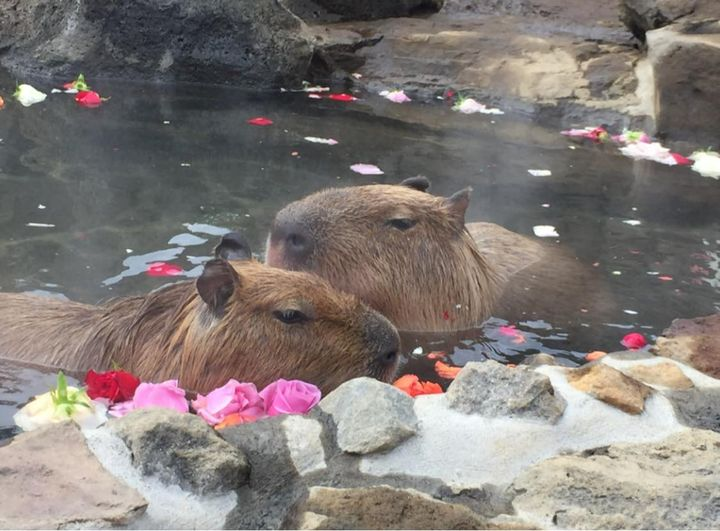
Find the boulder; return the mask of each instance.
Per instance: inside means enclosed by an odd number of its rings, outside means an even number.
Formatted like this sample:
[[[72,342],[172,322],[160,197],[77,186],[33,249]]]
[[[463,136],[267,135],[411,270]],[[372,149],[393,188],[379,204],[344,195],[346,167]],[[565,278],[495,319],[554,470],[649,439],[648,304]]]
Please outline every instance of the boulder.
[[[337,444],[344,452],[362,454],[391,449],[416,433],[418,428],[413,399],[399,389],[370,378],[364,377],[351,380],[341,385],[321,401],[319,405],[320,409],[331,416],[337,428]]]
[[[112,476],[100,463],[89,449],[78,426],[72,422],[64,422],[19,435],[7,446],[0,448],[0,491],[2,495],[0,506],[0,529],[56,529],[70,526],[115,527],[127,524],[143,513],[147,505],[146,500],[136,491]]]
[[[672,322],[670,327],[664,331],[662,337],[658,338],[654,350],[656,354],[682,362],[714,378],[720,378],[720,313],[709,316],[692,319],[677,319]],[[720,83],[720,76],[717,81]]]
[[[618,370],[602,363],[595,363],[576,369],[569,370],[567,376],[568,382],[578,390],[585,392],[598,399],[627,413],[634,414],[643,413],[645,400],[653,390],[641,382],[627,376]]]
[[[532,368],[525,366],[510,368],[495,361],[467,363],[449,387],[446,394],[448,407],[465,413],[496,417],[506,416],[524,418],[538,418],[556,422],[562,415],[566,406],[565,400],[556,393],[548,377],[536,372]]]
[[[324,449],[321,438],[322,432],[322,424],[317,420],[298,415],[288,415],[282,423],[287,443],[288,450],[296,470],[301,476],[327,468]]]
[[[619,1],[620,9],[620,18],[629,30],[638,38],[644,41],[646,32],[666,26],[676,20],[693,12],[698,4],[698,0],[623,0]]]
[[[659,386],[671,389],[688,389],[693,387],[693,383],[682,371],[676,364],[669,362],[660,363],[650,365],[642,364],[638,364],[623,370],[625,374],[648,385],[652,385]]]
[[[672,403],[678,416],[683,423],[689,426],[699,428],[720,432],[720,388],[706,388],[700,389],[697,388],[693,389],[677,391],[665,394]]]
[[[395,488],[384,486],[350,488],[310,487],[307,499],[299,505],[295,522],[288,523],[290,528],[311,529],[488,529],[487,520],[463,505],[447,503],[433,498],[416,490]]]
[[[166,483],[179,485],[198,494],[207,494],[236,489],[246,482],[249,471],[246,459],[241,451],[219,437],[207,423],[196,415],[179,413],[173,410],[162,408],[149,408],[134,411],[119,419],[112,421],[109,426],[125,443],[131,451],[134,465],[144,474],[156,476]]]
[[[314,50],[302,22],[278,2],[267,0],[207,0],[200,2],[177,0],[132,0],[121,2],[106,2],[99,0],[11,0],[4,2],[0,18],[0,61],[6,66],[21,73],[57,76],[59,81],[67,81],[79,73],[136,79],[203,82],[265,88],[301,82],[306,72]]]
[[[653,88],[654,115],[658,133],[672,140],[690,141],[702,146],[714,145],[720,141],[720,130],[717,126],[720,120],[720,108],[717,104],[720,99],[720,20],[676,24],[647,33],[647,60],[652,70]]]
[[[514,509],[531,522],[544,528],[574,529],[674,529],[712,529],[720,526],[720,505],[717,500],[720,489],[720,434],[708,430],[684,430],[658,443],[632,444],[619,444],[575,454],[548,459],[526,470],[513,483],[511,488],[517,495],[513,502]]]

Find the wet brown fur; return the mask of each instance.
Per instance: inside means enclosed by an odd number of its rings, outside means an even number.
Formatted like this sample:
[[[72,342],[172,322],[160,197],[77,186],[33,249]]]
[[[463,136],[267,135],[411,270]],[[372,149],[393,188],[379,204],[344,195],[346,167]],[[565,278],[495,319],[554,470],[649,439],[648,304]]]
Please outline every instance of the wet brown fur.
[[[387,334],[397,334],[387,321],[352,296],[336,292],[323,281],[311,275],[277,270],[254,262],[232,262],[240,280],[220,316],[215,315],[200,297],[193,282],[182,282],[165,287],[146,295],[119,299],[101,307],[22,294],[0,293],[0,356],[32,363],[77,371],[109,369],[114,362],[147,382],[178,378],[183,387],[202,392],[223,384],[230,378],[256,383],[259,388],[278,378],[299,379],[315,383],[326,393],[349,378],[366,375],[387,379],[392,376],[374,365],[373,359],[384,346],[367,335],[368,321]],[[272,311],[297,308],[315,317],[310,323],[286,325],[274,317]]]

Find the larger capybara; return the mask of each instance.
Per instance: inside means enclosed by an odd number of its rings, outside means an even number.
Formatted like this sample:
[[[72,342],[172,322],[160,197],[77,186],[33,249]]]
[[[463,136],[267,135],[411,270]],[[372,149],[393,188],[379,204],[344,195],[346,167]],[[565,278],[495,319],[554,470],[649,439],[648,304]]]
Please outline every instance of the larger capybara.
[[[590,304],[602,289],[597,278],[574,258],[556,246],[543,244],[490,223],[465,223],[465,215],[470,199],[470,189],[462,190],[450,197],[438,197],[427,192],[429,180],[417,176],[396,185],[371,185],[323,190],[288,205],[276,215],[268,241],[267,263],[275,267],[312,272],[328,280],[334,287],[356,295],[390,319],[400,330],[439,332],[464,330],[476,327],[491,315],[512,320],[539,318],[562,326],[577,318],[580,307]],[[584,297],[568,302],[579,291]]]
[[[147,381],[159,381],[176,377],[185,388],[204,393],[231,378],[252,382],[261,387],[279,378],[298,379],[317,384],[325,394],[352,377],[369,376],[385,381],[392,380],[398,361],[399,339],[397,331],[388,320],[353,296],[331,288],[327,282],[310,274],[280,270],[252,261],[226,261],[236,256],[234,239],[231,235],[216,250],[217,258],[208,262],[196,282],[184,281],[161,288],[147,295],[122,298],[101,307],[22,294],[0,293],[0,357],[76,371],[109,369],[114,363]]]

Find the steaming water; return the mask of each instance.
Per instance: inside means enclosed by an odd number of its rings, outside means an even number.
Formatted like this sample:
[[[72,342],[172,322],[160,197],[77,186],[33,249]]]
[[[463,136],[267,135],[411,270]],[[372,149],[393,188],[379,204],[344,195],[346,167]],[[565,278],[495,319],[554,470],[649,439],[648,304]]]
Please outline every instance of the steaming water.
[[[325,187],[396,181],[421,173],[432,179],[434,193],[447,195],[469,185],[475,190],[467,219],[492,221],[529,236],[536,225],[554,225],[560,236],[557,240],[604,276],[621,309],[612,321],[595,322],[586,314],[568,315],[569,328],[544,321],[541,316],[514,323],[493,319],[478,331],[451,338],[405,338],[410,361],[405,370],[437,379],[426,353],[440,349],[449,355],[445,362],[456,365],[488,357],[515,362],[538,351],[554,353],[563,364],[578,364],[587,350],[616,350],[624,333],[637,330],[652,338],[677,317],[701,316],[720,309],[720,184],[683,168],[631,161],[608,147],[572,144],[554,129],[506,116],[455,115],[443,103],[399,105],[371,96],[353,103],[309,99],[304,93],[251,94],[226,88],[136,85],[105,82],[94,87],[111,100],[97,109],[79,108],[69,95],[55,94],[30,109],[8,104],[0,116],[0,291],[41,293],[95,304],[112,297],[144,293],[175,278],[151,278],[144,273],[149,263],[163,260],[183,268],[182,278],[196,276],[220,234],[231,229],[245,231],[260,259],[269,225],[276,211],[288,202]],[[10,425],[12,412],[30,396],[49,387],[52,376],[3,363],[0,374],[0,427]],[[356,175],[348,167],[357,162],[377,164],[386,174],[376,177]],[[270,127],[250,126],[245,120],[264,115],[275,121]],[[338,139],[336,146],[307,143],[306,136]],[[502,335],[500,326],[515,324],[523,337]],[[551,169],[551,177],[532,177],[527,169]],[[3,83],[0,93],[9,100],[10,83]],[[48,83],[35,84],[49,93]]]

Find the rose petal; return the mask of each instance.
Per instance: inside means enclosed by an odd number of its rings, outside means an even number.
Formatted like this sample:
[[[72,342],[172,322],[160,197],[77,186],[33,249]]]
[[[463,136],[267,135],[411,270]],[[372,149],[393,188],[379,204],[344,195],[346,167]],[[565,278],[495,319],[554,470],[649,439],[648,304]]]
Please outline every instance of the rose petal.
[[[170,264],[163,262],[156,262],[148,265],[146,272],[148,276],[158,277],[163,276],[175,276],[180,275],[184,273],[183,269],[176,265]]]
[[[355,172],[364,175],[381,175],[385,173],[378,167],[374,165],[370,164],[360,163],[350,165],[350,169]]]
[[[263,117],[257,117],[247,120],[248,125],[249,124],[259,126],[267,126],[273,124],[273,121],[267,118]]]
[[[621,344],[627,348],[633,350],[637,350],[647,345],[647,341],[643,335],[639,333],[629,333],[621,339]]]

